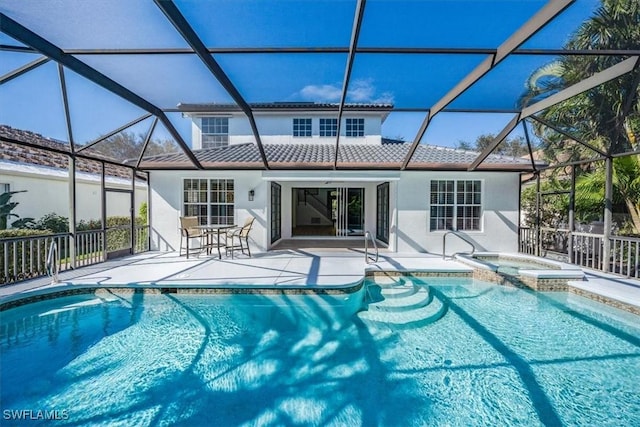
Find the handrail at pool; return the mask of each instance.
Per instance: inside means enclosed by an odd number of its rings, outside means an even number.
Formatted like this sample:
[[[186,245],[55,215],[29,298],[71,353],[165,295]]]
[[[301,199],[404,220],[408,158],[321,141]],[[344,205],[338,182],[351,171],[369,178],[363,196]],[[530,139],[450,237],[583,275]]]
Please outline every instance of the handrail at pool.
[[[46,270],[48,275],[52,277],[52,284],[55,284],[59,282],[58,276],[59,268],[59,256],[56,241],[52,239],[49,249],[47,257],[46,266]]]
[[[370,262],[370,260],[374,263],[378,262],[379,257],[379,253],[377,245],[372,235],[369,231],[366,231],[364,236],[365,240],[364,244],[365,254],[365,260],[368,265]],[[375,250],[375,257],[370,258],[368,254],[368,242],[370,239]]]
[[[456,236],[471,246],[472,250],[470,252],[466,254],[471,255],[475,252],[476,248],[473,242],[471,241],[463,235],[456,230],[452,229],[449,229],[443,236],[443,243],[442,247],[443,259],[446,259],[446,239],[447,235],[452,234]]]

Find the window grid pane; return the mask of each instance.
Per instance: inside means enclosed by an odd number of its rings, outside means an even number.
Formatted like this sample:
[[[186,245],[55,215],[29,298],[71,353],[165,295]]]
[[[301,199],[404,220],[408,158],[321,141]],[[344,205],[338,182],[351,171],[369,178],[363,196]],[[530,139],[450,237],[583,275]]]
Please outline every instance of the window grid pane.
[[[312,122],[311,118],[293,118],[293,137],[312,137]]]
[[[183,210],[185,216],[197,216],[198,220],[201,225],[214,224],[234,224],[234,181],[222,179],[184,179],[183,184],[184,205]]]
[[[453,181],[441,180],[432,180],[430,184],[430,200],[431,204],[430,213],[430,230],[445,230],[453,225]]]
[[[345,124],[346,124],[345,129],[345,135],[348,137],[364,137],[364,118],[347,118]]]
[[[320,118],[319,125],[319,137],[333,137],[337,136],[337,118]]]
[[[430,183],[430,231],[444,230],[455,225],[458,230],[470,230],[479,231],[481,228],[482,205],[481,200],[481,181],[477,180],[432,180]]]
[[[216,148],[228,146],[229,122],[227,117],[202,117],[202,148]]]

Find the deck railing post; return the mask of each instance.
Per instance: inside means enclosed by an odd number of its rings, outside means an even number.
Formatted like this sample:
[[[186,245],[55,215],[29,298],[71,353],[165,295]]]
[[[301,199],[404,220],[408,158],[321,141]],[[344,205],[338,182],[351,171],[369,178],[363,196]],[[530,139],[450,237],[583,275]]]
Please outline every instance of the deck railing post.
[[[611,251],[610,242],[612,223],[612,215],[613,177],[613,161],[612,157],[607,157],[605,160],[605,175],[606,179],[605,184],[605,196],[604,219],[603,242],[602,240],[603,247],[601,265],[602,272],[610,272],[610,261]]]
[[[574,243],[575,221],[575,196],[576,174],[576,169],[575,165],[571,165],[571,186],[569,198],[568,229],[569,227],[568,242],[568,257],[570,263],[574,263],[575,259],[574,252]]]
[[[68,166],[69,186],[69,211],[70,213],[68,221],[69,225],[69,233],[67,246],[69,261],[70,259],[70,265],[72,269],[76,269],[76,159],[72,154],[69,158]]]

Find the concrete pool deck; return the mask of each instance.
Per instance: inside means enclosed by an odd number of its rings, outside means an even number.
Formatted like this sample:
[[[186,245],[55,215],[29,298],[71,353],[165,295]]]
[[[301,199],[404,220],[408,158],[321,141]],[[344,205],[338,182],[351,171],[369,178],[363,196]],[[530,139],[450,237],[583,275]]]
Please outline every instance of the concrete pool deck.
[[[291,287],[309,289],[338,287],[352,285],[362,280],[366,272],[385,271],[402,271],[472,273],[472,267],[451,259],[443,260],[440,255],[415,253],[407,254],[381,252],[377,263],[366,264],[362,250],[338,248],[319,248],[315,249],[283,249],[257,254],[250,258],[243,254],[235,258],[218,259],[217,256],[179,257],[177,253],[148,252],[60,273],[59,277],[60,283],[53,285],[49,276],[0,287],[0,302],[10,301],[35,293],[78,286],[124,286],[136,284],[151,288],[158,287],[242,286],[247,287],[256,286],[285,289]],[[584,269],[585,281],[569,281],[572,292],[607,302],[616,301],[638,308],[633,311],[640,315],[640,281]]]

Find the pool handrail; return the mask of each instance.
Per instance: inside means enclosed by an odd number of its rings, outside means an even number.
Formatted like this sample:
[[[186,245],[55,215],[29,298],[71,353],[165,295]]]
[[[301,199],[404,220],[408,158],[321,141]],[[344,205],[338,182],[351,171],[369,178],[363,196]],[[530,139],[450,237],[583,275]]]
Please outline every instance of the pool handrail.
[[[447,235],[452,234],[456,236],[471,246],[471,252],[464,253],[472,256],[476,249],[474,243],[467,238],[457,230],[453,229],[449,229],[443,236],[443,241],[442,250],[443,260],[446,259],[446,239]],[[459,253],[453,253],[452,257],[457,254]]]
[[[59,271],[59,256],[56,241],[52,239],[49,249],[46,262],[46,270],[48,275],[52,277],[52,284],[56,284],[59,283],[58,273]]]
[[[377,245],[372,235],[369,231],[365,231],[364,238],[365,261],[368,265],[370,263],[374,263],[378,262],[379,257],[379,253]],[[368,241],[371,240],[373,248],[375,249],[375,256],[370,258],[368,252]]]

